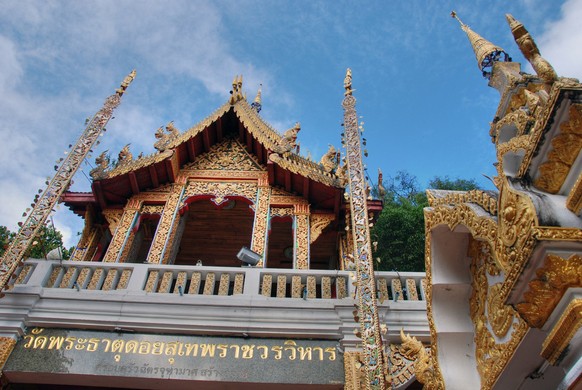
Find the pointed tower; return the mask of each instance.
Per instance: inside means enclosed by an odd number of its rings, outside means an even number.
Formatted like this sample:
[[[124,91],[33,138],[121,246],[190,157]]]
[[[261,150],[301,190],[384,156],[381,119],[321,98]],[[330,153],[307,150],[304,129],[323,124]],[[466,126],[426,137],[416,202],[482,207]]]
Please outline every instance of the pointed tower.
[[[470,43],[474,51],[479,69],[482,71],[483,76],[489,80],[489,86],[493,87],[503,94],[507,87],[517,80],[521,79],[520,70],[520,64],[512,62],[511,57],[500,47],[488,41],[472,30],[460,20],[455,11],[451,11],[451,16],[459,22],[462,30],[466,33]]]
[[[462,30],[466,33],[470,43],[475,53],[478,66],[485,78],[490,79],[491,77],[493,64],[498,61],[511,62],[511,59],[507,53],[500,47],[488,41],[475,32],[467,25],[463,23],[457,15],[455,11],[451,11],[451,16],[459,22]]]

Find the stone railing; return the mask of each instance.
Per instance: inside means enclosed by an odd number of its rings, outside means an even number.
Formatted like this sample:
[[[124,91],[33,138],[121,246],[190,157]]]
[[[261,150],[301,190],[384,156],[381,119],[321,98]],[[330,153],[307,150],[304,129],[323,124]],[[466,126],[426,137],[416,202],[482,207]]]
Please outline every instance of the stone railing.
[[[67,289],[81,291],[129,291],[146,294],[164,294],[218,296],[252,295],[268,298],[328,299],[341,299],[355,296],[354,272],[329,270],[300,270],[270,269],[247,267],[216,267],[118,263],[119,264],[90,262],[31,260],[26,261],[16,272],[11,288],[38,287],[52,289]],[[425,273],[376,272],[377,290],[379,301],[425,301]]]

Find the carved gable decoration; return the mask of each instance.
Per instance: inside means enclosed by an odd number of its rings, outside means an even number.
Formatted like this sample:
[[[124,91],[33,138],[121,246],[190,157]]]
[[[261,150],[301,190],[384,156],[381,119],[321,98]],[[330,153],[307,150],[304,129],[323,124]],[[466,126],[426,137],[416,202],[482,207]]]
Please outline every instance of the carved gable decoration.
[[[265,168],[258,162],[254,156],[250,155],[242,145],[236,139],[227,139],[227,140],[212,147],[209,152],[203,154],[197,157],[197,159],[185,168],[195,170],[216,170],[239,171],[265,171]]]

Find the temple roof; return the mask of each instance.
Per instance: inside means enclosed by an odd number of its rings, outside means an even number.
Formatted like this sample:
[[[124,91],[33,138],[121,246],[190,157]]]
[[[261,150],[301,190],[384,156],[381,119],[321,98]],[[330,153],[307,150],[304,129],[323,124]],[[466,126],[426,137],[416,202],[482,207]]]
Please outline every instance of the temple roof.
[[[103,208],[121,206],[132,196],[140,192],[152,190],[168,183],[173,183],[182,169],[218,144],[228,139],[236,139],[268,174],[269,184],[304,197],[310,202],[325,208],[339,208],[338,200],[344,187],[344,181],[335,171],[340,170],[334,157],[330,167],[329,160],[324,163],[317,163],[298,154],[295,141],[300,128],[299,124],[281,134],[260,117],[256,109],[251,106],[240,93],[238,99],[233,98],[200,122],[184,132],[178,131],[171,122],[164,128],[160,127],[156,133],[155,153],[134,159],[127,145],[120,153],[117,165],[110,168],[105,153],[96,159],[97,167],[91,171],[94,200]],[[63,196],[63,201],[70,207],[79,196],[70,193]]]

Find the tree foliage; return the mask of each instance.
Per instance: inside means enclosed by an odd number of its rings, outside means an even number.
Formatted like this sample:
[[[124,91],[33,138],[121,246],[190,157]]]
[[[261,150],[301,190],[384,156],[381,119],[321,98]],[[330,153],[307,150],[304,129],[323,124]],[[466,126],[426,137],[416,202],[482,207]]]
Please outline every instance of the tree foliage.
[[[62,259],[69,259],[74,248],[66,249],[63,244],[63,240],[62,233],[52,226],[50,225],[44,225],[42,227],[25,254],[24,258],[29,258],[46,259],[49,252],[54,249],[59,248],[62,255]],[[10,232],[8,228],[4,226],[0,226],[0,256],[3,255],[8,246],[16,233]]]
[[[372,240],[375,244],[374,256],[381,260],[375,264],[378,270],[389,271],[424,271],[425,265],[424,255],[425,245],[424,215],[423,210],[428,204],[425,190],[421,189],[415,176],[405,171],[400,171],[394,177],[390,177],[382,183],[383,190],[375,189],[376,196],[383,194],[384,207],[371,232]],[[445,190],[457,190],[464,191],[479,188],[475,180],[455,179],[445,177],[436,177],[429,181],[429,188]]]

